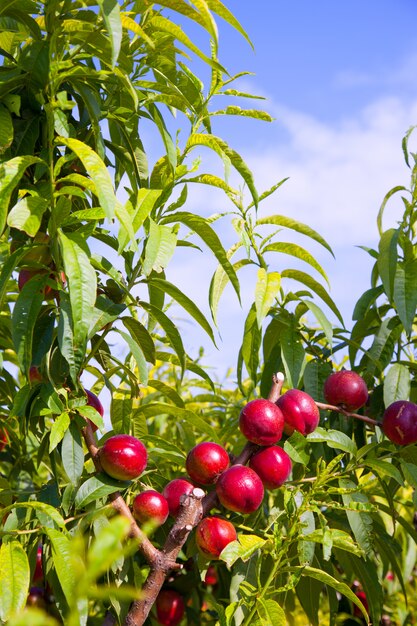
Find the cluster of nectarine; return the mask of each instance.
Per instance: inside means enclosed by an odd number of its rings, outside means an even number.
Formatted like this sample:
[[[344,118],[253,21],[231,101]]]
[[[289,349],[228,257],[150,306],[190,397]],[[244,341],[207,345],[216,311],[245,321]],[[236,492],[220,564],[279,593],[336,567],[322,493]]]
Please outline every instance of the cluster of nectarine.
[[[291,435],[295,430],[306,436],[318,426],[320,415],[318,405],[310,395],[298,389],[290,389],[274,401],[263,399],[252,400],[242,408],[239,418],[239,429],[246,439],[254,445],[246,465],[238,462],[218,443],[205,441],[197,444],[188,453],[185,464],[188,478],[177,477],[167,483],[161,493],[151,488],[137,494],[132,503],[132,513],[139,525],[149,524],[155,528],[165,523],[169,515],[174,518],[178,517],[185,496],[191,494],[197,486],[212,488],[216,495],[214,506],[246,515],[256,511],[262,504],[265,489],[271,490],[278,489],[289,479],[292,469],[291,459],[279,443],[283,435]],[[139,478],[147,466],[147,449],[140,440],[128,434],[118,434],[108,438],[98,450],[97,458],[103,471],[116,480],[127,481]],[[324,397],[329,404],[325,408],[333,408],[346,413],[355,412],[367,403],[368,391],[364,380],[355,372],[341,370],[330,375],[324,384]],[[209,560],[218,559],[226,546],[237,539],[237,533],[231,521],[219,515],[210,515],[200,520],[195,529],[195,540],[199,553]],[[385,435],[393,442],[402,445],[417,442],[417,405],[407,401],[396,401],[387,407],[380,424]],[[175,589],[163,588],[156,601],[156,614],[158,622],[167,626],[174,626],[181,621],[185,610],[183,598]],[[93,407],[103,416],[103,406],[95,394],[87,390],[87,404]],[[30,591],[28,603],[43,602],[44,591],[35,585]],[[39,548],[35,577],[41,567],[43,549]],[[4,429],[0,432],[0,451],[6,444],[7,438]],[[90,422],[94,431],[96,426]]]
[[[289,479],[292,469],[291,459],[278,443],[284,434],[291,435],[295,430],[304,435],[311,433],[318,425],[320,417],[319,409],[314,399],[305,392],[297,389],[290,389],[274,402],[264,399],[256,399],[249,402],[242,409],[239,419],[239,427],[246,439],[254,444],[254,451],[247,465],[231,462],[230,456],[224,447],[214,442],[201,442],[189,451],[185,465],[189,479],[178,477],[168,482],[161,493],[151,489],[139,493],[133,500],[132,509],[133,515],[139,524],[150,523],[155,526],[163,525],[169,516],[177,518],[185,495],[192,493],[196,485],[206,487],[213,486],[220,506],[227,510],[244,514],[252,513],[260,507],[264,497],[264,489],[277,489]],[[121,434],[110,437],[99,450],[100,463],[105,472],[116,479],[128,480],[138,478],[146,467],[147,455],[145,446],[135,437]],[[325,382],[324,395],[329,405],[346,413],[356,411],[367,403],[369,393],[365,382],[356,372],[344,370],[332,373]],[[199,552],[208,559],[217,559],[228,544],[237,539],[237,534],[232,522],[222,516],[206,516],[196,525],[195,540]],[[417,405],[407,401],[397,401],[390,405],[384,413],[381,426],[387,437],[396,443],[405,445],[417,441]],[[174,626],[180,622],[184,614],[184,601],[175,589],[163,588],[156,601],[156,615],[160,624]]]

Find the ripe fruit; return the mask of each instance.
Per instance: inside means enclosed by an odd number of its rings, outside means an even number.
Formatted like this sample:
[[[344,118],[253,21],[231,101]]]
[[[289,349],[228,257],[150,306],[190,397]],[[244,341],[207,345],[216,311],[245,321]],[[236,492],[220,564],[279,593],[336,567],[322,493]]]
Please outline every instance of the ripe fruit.
[[[104,414],[104,409],[102,404],[99,399],[94,393],[89,390],[86,389],[85,392],[87,396],[87,405],[92,407],[96,409],[101,416],[102,418]]]
[[[327,402],[332,405],[339,406],[348,411],[355,411],[365,405],[368,399],[368,391],[366,383],[360,375],[353,371],[342,370],[332,373],[326,380],[324,386],[324,395]]]
[[[135,497],[132,507],[135,519],[141,523],[145,523],[150,522],[156,526],[164,524],[169,514],[168,502],[164,496],[155,490],[146,490]]]
[[[178,592],[174,590],[165,589],[160,592],[155,603],[156,607],[157,621],[164,626],[177,626],[182,620],[185,610],[184,600]]]
[[[291,435],[296,430],[305,435],[313,432],[318,425],[320,417],[319,409],[311,396],[305,392],[297,389],[291,389],[278,398],[276,403],[281,410],[283,414],[285,422],[284,430],[287,435]]]
[[[230,464],[229,457],[225,449],[217,443],[209,442],[202,442],[191,449],[187,456],[186,463],[186,469],[191,479],[196,482],[205,485],[214,483],[220,474],[228,468]]]
[[[34,365],[32,365],[29,370],[29,380],[31,384],[35,384],[42,383],[43,381],[43,377],[40,371],[39,370],[38,366]]]
[[[40,608],[42,609],[46,607],[46,604],[44,596],[44,590],[41,588],[35,586],[30,588],[26,603],[28,606]]]
[[[236,531],[232,523],[224,519],[216,517],[206,517],[197,526],[195,535],[197,547],[203,555],[209,558],[217,559],[225,547],[231,542],[237,539]]]
[[[42,268],[37,269],[33,268],[29,269],[23,268],[19,271],[18,278],[18,288],[20,292],[27,282],[37,275],[45,275],[49,272]],[[58,291],[49,285],[44,286],[44,297],[47,299],[52,299],[58,295]],[[60,277],[62,284],[66,285],[66,277],[64,273],[60,271]],[[50,279],[55,281],[57,279],[53,272],[48,275]]]
[[[392,441],[400,445],[405,445],[417,442],[417,405],[411,402],[399,400],[393,403],[385,410],[382,421],[382,429],[386,436]]]
[[[147,452],[143,443],[135,437],[125,434],[121,434],[110,437],[104,444],[99,451],[99,457],[102,468],[109,476],[119,480],[129,480],[134,479],[140,476],[146,467],[147,463]]]
[[[36,563],[33,578],[33,582],[38,582],[43,581],[44,576],[42,558],[42,554],[43,550],[41,545],[39,545],[37,550]]]
[[[216,493],[222,505],[227,509],[245,514],[255,511],[260,505],[263,499],[264,493],[263,485],[261,480],[254,470],[248,467],[238,464],[236,464],[224,472],[219,478],[216,484]]]
[[[273,444],[281,439],[284,425],[284,419],[281,410],[273,403],[265,399],[255,399],[244,406],[239,417],[239,426],[242,433],[248,440],[256,444],[264,446]]]
[[[280,487],[290,476],[292,468],[292,463],[290,458],[286,452],[279,446],[271,446],[260,450],[251,457],[249,464],[250,468],[254,470],[262,480],[264,487],[272,490]]]
[[[218,575],[216,569],[213,565],[210,565],[207,570],[205,576],[204,583],[207,585],[213,586],[217,585],[218,581]]]
[[[0,428],[0,452],[4,449],[9,442],[9,440],[7,432],[4,428]]]
[[[186,494],[190,494],[194,490],[194,485],[187,481],[181,478],[177,478],[169,482],[164,488],[162,494],[168,503],[169,510],[169,514],[175,518],[178,514],[180,509],[181,501],[181,497]]]
[[[99,399],[94,393],[89,390],[85,389],[85,392],[87,396],[87,405],[92,407],[96,409],[101,416],[102,418],[104,415],[104,409],[102,404]],[[95,424],[90,420],[88,420],[91,425],[93,432],[97,431],[98,428],[96,424]]]
[[[357,591],[355,591],[355,594],[360,601],[361,601],[365,608],[367,612],[369,608],[367,598],[365,592],[361,590]],[[353,615],[356,617],[363,617],[363,615],[360,609],[355,604],[353,607]]]

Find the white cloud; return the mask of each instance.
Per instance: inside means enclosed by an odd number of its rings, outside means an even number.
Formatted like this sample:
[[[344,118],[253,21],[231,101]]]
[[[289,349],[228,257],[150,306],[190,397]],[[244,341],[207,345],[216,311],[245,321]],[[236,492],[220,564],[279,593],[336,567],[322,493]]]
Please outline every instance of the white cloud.
[[[281,105],[272,103],[272,111],[276,118],[275,127],[282,132],[282,126],[286,131],[286,140],[274,141],[274,132],[270,134],[269,145],[260,151],[245,154],[245,159],[254,173],[258,189],[262,191],[288,175],[291,179],[261,205],[261,215],[277,213],[284,214],[304,222],[322,234],[333,248],[337,260],[304,238],[303,244],[315,253],[329,274],[332,286],[331,294],[348,322],[357,298],[369,285],[372,261],[366,253],[354,246],[362,245],[376,247],[378,240],[376,217],[383,197],[390,188],[401,184],[407,186],[409,181],[409,171],[404,162],[401,146],[402,137],[409,127],[417,121],[417,100],[406,102],[395,96],[374,101],[364,108],[358,116],[327,124],[301,112],[293,111]],[[223,339],[221,350],[216,359],[222,376],[227,366],[235,365],[247,306],[240,308],[235,296],[229,288],[220,304],[220,328]],[[168,271],[172,279],[182,284],[184,288],[207,313],[207,286],[213,267],[206,254],[195,258],[195,263],[177,261]],[[198,188],[192,195],[190,210],[197,209],[206,215],[221,209],[218,196],[213,204],[206,188]],[[401,217],[402,204],[399,198],[389,202],[384,221],[384,228],[392,227]],[[246,305],[251,301],[254,285],[253,278],[241,281]],[[194,347],[201,342],[208,347],[208,341],[199,342],[201,335],[190,329],[189,337],[193,339]],[[289,257],[282,256],[279,261],[281,268],[288,267]],[[210,362],[217,353],[209,347]],[[293,233],[287,233],[286,240],[294,239]]]

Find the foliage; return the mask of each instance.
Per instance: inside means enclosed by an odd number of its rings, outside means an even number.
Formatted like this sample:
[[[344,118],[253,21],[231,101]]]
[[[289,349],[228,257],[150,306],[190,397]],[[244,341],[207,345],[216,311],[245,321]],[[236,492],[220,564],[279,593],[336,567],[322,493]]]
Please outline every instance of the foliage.
[[[217,18],[249,37],[220,0],[167,0],[155,4],[147,0],[9,0],[0,7],[0,254],[1,430],[8,440],[0,452],[1,476],[0,621],[9,624],[102,624],[111,615],[122,624],[150,569],[130,531],[130,524],[111,507],[111,495],[121,490],[128,505],[145,486],[161,490],[170,479],[183,474],[186,452],[201,440],[218,441],[235,455],[245,445],[237,423],[240,408],[252,397],[268,395],[273,372],[284,371],[287,387],[299,387],[321,402],[323,383],[338,359],[364,376],[372,396],[365,415],[378,421],[385,407],[397,399],[417,400],[414,355],[417,282],[415,241],[417,160],[404,139],[404,158],[412,171],[410,190],[398,187],[388,192],[378,216],[380,239],[378,250],[366,250],[375,260],[370,289],[356,302],[352,332],[347,331],[338,308],[329,295],[327,274],[309,250],[290,241],[292,231],[332,252],[330,246],[315,230],[285,215],[261,215],[262,201],[286,181],[258,195],[251,171],[240,155],[213,130],[219,114],[270,121],[268,113],[234,104],[253,97],[234,86],[242,74],[230,77],[218,58]],[[358,580],[368,599],[370,620],[377,625],[384,612],[396,624],[411,624],[415,591],[417,458],[415,446],[397,447],[360,420],[322,410],[320,427],[305,438],[297,432],[282,441],[294,464],[292,479],[277,491],[268,493],[260,510],[249,516],[227,513],[239,532],[239,541],[228,545],[216,567],[219,580],[213,589],[201,583],[208,565],[197,556],[192,534],[178,557],[184,566],[169,583],[186,596],[188,624],[253,625],[311,623],[361,623],[361,617],[352,617],[354,604],[368,617],[351,586]],[[216,342],[217,313],[228,282],[240,298],[240,275],[249,275],[254,268],[253,297],[237,348],[237,385],[233,389],[212,379],[209,368],[188,353],[187,336],[170,314],[173,303],[178,305]],[[86,434],[86,419],[99,426],[98,446],[114,433],[131,433],[147,444],[149,469],[137,480],[125,484],[96,472]],[[219,265],[206,286],[212,319],[207,318],[188,294],[167,279],[165,269],[181,247],[191,262],[202,252],[213,254]],[[209,218],[187,208],[188,186],[205,185],[224,192],[225,210]],[[40,543],[43,551],[45,610],[25,608]],[[403,191],[404,213],[396,229],[382,230],[383,213],[390,196]],[[96,394],[105,389],[110,396],[108,424],[87,402],[84,387],[88,385]],[[199,169],[207,148],[223,163],[225,177]],[[221,225],[231,222],[238,239],[226,250]],[[169,531],[163,526],[152,535],[152,543],[162,546]],[[228,176],[232,168],[247,192],[234,190]],[[195,25],[203,29],[207,41],[194,42]],[[163,151],[151,164],[158,138]],[[26,269],[29,280],[18,288]],[[206,88],[200,76],[210,76]],[[228,104],[217,108],[218,97]]]

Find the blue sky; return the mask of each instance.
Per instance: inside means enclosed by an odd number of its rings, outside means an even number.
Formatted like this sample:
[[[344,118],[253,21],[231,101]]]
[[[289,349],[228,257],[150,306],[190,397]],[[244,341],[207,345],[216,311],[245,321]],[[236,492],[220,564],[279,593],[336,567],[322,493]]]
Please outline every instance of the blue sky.
[[[377,247],[376,215],[385,193],[394,185],[409,183],[409,174],[402,157],[401,140],[408,128],[417,123],[417,39],[415,35],[417,4],[414,0],[351,0],[347,2],[336,0],[266,0],[257,3],[229,0],[224,3],[234,12],[253,40],[255,51],[235,32],[220,23],[220,58],[231,74],[244,70],[253,72],[254,76],[243,79],[241,86],[268,99],[259,105],[276,117],[272,124],[244,119],[217,118],[213,131],[226,139],[244,158],[254,173],[260,192],[289,175],[289,180],[272,198],[261,205],[261,214],[282,213],[303,221],[320,232],[333,248],[337,259],[304,241],[328,272],[331,283],[331,294],[342,312],[348,327],[355,302],[370,283],[371,260],[358,246]],[[232,291],[227,289],[220,305],[221,350],[217,351],[186,320],[190,353],[194,356],[201,342],[205,345],[208,363],[216,363],[220,380],[229,366],[235,366],[245,316],[253,296],[254,282],[242,276],[243,304],[241,309]],[[208,315],[206,289],[202,287],[202,277],[208,281],[214,265],[206,254],[199,266],[177,256],[167,276],[182,286]],[[227,208],[218,194],[211,197],[205,188],[194,192],[188,210],[200,210],[206,215]],[[386,211],[385,228],[393,226],[401,214],[399,201],[394,201]],[[277,270],[291,266],[285,256]]]

